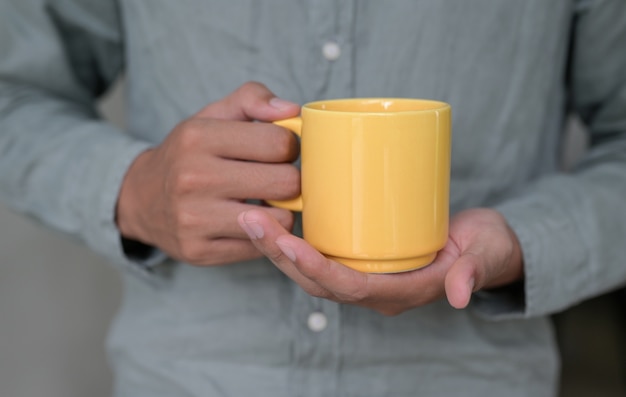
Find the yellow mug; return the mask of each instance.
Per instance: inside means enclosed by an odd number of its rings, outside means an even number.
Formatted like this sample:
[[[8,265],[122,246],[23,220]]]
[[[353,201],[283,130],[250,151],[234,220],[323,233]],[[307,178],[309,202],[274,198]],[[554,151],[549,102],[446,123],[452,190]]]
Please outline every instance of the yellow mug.
[[[304,239],[326,256],[355,270],[372,273],[393,273],[413,270],[430,264],[438,251],[444,247],[448,237],[451,134],[451,109],[447,103],[429,100],[392,98],[361,98],[328,100],[309,103],[302,107],[301,116],[275,122],[301,136],[301,196],[293,200],[269,202],[274,206],[302,212]]]

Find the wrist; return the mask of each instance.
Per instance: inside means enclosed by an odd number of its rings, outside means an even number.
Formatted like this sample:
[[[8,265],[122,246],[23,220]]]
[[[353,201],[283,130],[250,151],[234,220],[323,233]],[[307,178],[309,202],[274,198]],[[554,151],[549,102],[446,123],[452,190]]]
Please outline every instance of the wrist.
[[[516,283],[524,280],[524,264],[523,253],[521,248],[521,244],[515,232],[507,222],[506,226],[510,236],[513,245],[512,250],[510,262],[511,274],[511,278],[508,283]]]
[[[501,215],[505,225],[507,235],[510,242],[510,246],[507,257],[502,268],[507,270],[498,278],[496,278],[490,287],[494,288],[503,287],[513,284],[523,283],[524,279],[524,267],[523,254],[520,242],[515,232],[508,223],[505,218]]]
[[[140,219],[141,200],[142,188],[140,181],[137,175],[141,174],[140,170],[144,168],[150,149],[140,154],[133,162],[127,171],[121,184],[115,210],[115,223],[122,237],[126,239],[145,242],[145,235],[142,231]]]

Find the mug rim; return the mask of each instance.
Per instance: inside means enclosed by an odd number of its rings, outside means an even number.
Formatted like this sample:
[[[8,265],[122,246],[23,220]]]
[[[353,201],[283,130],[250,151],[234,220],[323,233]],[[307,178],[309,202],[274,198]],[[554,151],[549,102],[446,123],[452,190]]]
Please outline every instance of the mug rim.
[[[435,111],[440,111],[451,108],[450,104],[438,100],[417,98],[395,97],[364,97],[362,98],[342,98],[314,101],[307,103],[302,106],[303,110],[323,113],[356,114],[385,115],[389,115],[407,113],[427,113]],[[366,106],[380,104],[384,107],[391,106],[395,103],[413,104],[430,105],[430,107],[422,108],[405,108],[394,110],[382,110],[378,111],[364,110],[346,110],[334,108],[327,108],[326,105],[339,105],[351,102],[356,103]]]

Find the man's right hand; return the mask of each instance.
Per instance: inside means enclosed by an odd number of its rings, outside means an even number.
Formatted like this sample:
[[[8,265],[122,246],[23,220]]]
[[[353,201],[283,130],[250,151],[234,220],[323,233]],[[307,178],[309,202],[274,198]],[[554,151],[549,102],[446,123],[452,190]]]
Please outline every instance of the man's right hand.
[[[117,205],[116,218],[118,227],[124,237],[158,247],[173,258],[195,265],[219,265],[262,256],[236,222],[238,214],[255,206],[244,201],[248,199],[271,200],[282,200],[298,196],[300,189],[300,173],[291,163],[297,158],[299,150],[297,141],[292,133],[269,122],[296,116],[300,109],[299,105],[278,99],[264,86],[258,83],[247,83],[225,98],[209,105],[192,117],[180,123],[160,145],[139,155],[131,165],[123,181]],[[286,210],[269,207],[265,209],[289,231],[293,225],[293,214]]]

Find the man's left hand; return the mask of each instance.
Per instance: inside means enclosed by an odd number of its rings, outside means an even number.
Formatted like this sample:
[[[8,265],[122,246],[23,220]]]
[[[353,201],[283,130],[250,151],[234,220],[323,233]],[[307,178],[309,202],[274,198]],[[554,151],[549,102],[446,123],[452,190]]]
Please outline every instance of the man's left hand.
[[[430,265],[413,271],[394,274],[371,274],[359,272],[327,258],[302,239],[291,234],[266,212],[255,209],[239,214],[239,224],[248,233],[254,245],[284,273],[311,295],[343,303],[367,307],[386,315],[396,315],[412,308],[427,304],[445,296],[453,307],[460,309],[467,306],[474,291],[506,285],[523,278],[523,265],[521,249],[518,239],[501,214],[494,210],[481,208],[460,212],[451,219],[448,242]]]

